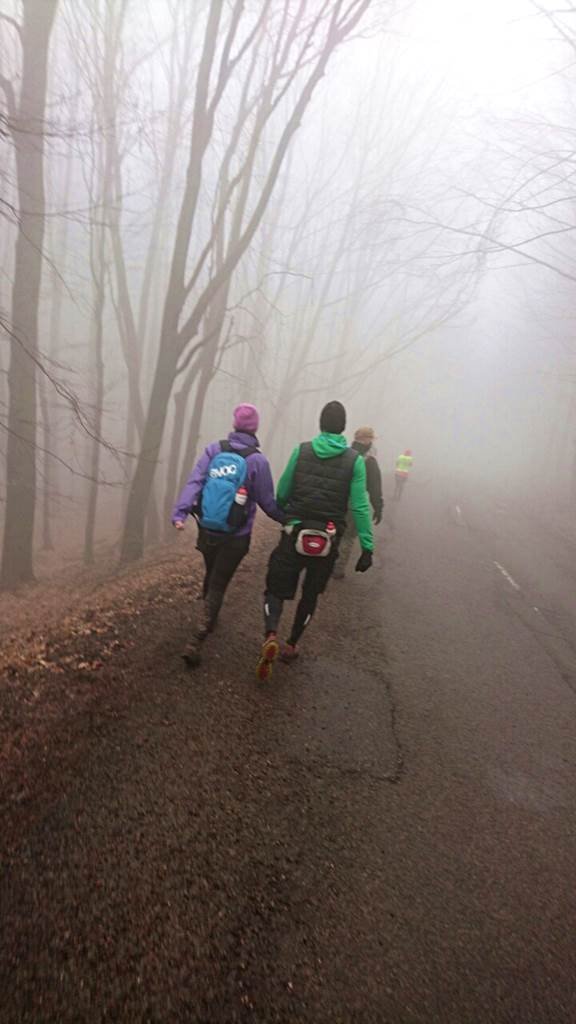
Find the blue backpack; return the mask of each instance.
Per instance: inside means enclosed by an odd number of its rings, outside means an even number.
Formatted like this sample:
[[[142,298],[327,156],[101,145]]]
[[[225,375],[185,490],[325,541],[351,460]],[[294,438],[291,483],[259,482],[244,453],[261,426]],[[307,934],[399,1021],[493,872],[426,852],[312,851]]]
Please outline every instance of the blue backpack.
[[[235,502],[236,491],[245,483],[247,475],[246,457],[259,451],[257,447],[234,450],[228,441],[219,441],[220,450],[212,459],[209,465],[207,477],[202,490],[199,523],[202,528],[209,530],[228,533],[236,530],[246,522],[248,515],[248,501],[243,507]]]

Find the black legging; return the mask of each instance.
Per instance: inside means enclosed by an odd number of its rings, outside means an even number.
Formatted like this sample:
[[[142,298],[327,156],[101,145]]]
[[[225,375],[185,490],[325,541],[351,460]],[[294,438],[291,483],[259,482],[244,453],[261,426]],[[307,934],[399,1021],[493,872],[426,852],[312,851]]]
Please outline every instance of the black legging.
[[[337,555],[337,545],[326,558],[313,558],[300,555],[296,551],[293,537],[283,533],[279,543],[270,556],[266,581],[265,602],[265,633],[277,632],[285,600],[291,600],[295,597],[301,572],[304,572],[304,580],[301,594],[288,642],[296,645],[314,613],[320,595],[325,589],[333,570]]]
[[[197,548],[202,553],[205,564],[205,575],[203,583],[203,597],[205,602],[207,616],[211,629],[215,625],[220,611],[226,590],[240,563],[247,553],[250,545],[250,536],[218,535],[200,528],[198,537]]]
[[[288,643],[292,645],[296,645],[313,615],[317,605],[319,595],[314,580],[306,575],[300,600],[297,607]],[[269,592],[265,594],[265,627],[266,633],[278,631],[279,624],[283,609],[284,601]]]

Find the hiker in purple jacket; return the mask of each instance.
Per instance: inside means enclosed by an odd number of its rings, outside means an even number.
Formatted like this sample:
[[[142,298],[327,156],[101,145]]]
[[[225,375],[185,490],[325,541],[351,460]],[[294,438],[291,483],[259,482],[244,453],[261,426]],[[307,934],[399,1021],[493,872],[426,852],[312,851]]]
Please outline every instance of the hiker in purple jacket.
[[[187,647],[183,656],[189,667],[199,665],[202,643],[215,627],[226,590],[236,570],[249,549],[257,504],[273,520],[284,524],[286,516],[275,501],[273,479],[268,461],[260,450],[256,433],[259,423],[259,415],[255,406],[245,403],[236,407],[233,414],[233,430],[228,436],[229,451],[242,453],[252,449],[246,456],[246,478],[244,483],[247,493],[245,522],[233,532],[220,532],[199,526],[197,548],[204,557],[205,573],[202,596],[204,600],[203,615],[192,641]],[[197,511],[212,459],[223,450],[220,440],[208,445],[194,468],[173,509],[172,522],[176,529],[183,530],[187,516]]]

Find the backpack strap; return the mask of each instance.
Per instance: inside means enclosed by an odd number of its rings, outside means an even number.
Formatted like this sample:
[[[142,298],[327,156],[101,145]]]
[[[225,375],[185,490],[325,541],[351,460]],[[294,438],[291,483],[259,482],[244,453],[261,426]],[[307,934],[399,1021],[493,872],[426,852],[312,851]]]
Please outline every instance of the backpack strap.
[[[248,447],[244,449],[230,449],[237,454],[246,459],[251,455],[260,452],[260,449],[256,446],[252,447]]]

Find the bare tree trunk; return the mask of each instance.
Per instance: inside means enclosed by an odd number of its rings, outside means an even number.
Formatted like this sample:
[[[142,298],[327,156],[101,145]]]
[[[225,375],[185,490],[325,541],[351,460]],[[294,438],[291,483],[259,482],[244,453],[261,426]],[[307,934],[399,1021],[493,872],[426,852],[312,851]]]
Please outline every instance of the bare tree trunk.
[[[94,270],[94,305],[93,342],[95,387],[94,392],[95,411],[94,418],[94,432],[95,438],[92,442],[90,465],[90,478],[85,529],[83,559],[84,565],[92,565],[94,561],[94,544],[99,486],[98,481],[100,466],[101,447],[98,439],[101,435],[102,419],[102,411],[104,396],[103,326],[103,320],[105,301],[105,243],[104,228],[100,226],[96,229],[98,233],[98,250]]]
[[[164,536],[167,541],[172,535],[169,520],[170,512],[177,494],[178,482],[178,475],[183,432],[185,424],[187,404],[189,399],[191,385],[188,381],[174,396],[174,419],[166,479],[164,507],[165,511],[163,527]]]
[[[44,550],[54,551],[51,523],[53,495],[56,491],[58,479],[57,465],[51,455],[53,448],[52,410],[51,410],[45,382],[42,380],[39,391],[42,423],[44,456],[43,462],[42,515],[42,546]],[[57,354],[61,321],[63,289],[62,276],[54,270],[51,276],[51,288],[52,296],[50,318],[49,357],[54,359]],[[66,239],[68,231],[68,221],[65,219],[61,252],[63,259],[59,261],[62,274],[64,270],[66,249]],[[67,185],[63,191],[66,198],[69,191],[70,174],[67,170]],[[71,167],[71,160],[67,166]]]
[[[145,527],[145,540],[147,545],[153,545],[159,542],[161,535],[161,528],[158,504],[157,492],[158,482],[156,477],[153,482],[147,511]]]
[[[214,362],[210,354],[203,362],[195,394],[194,407],[188,433],[188,439],[184,454],[182,470],[186,473],[191,471],[196,460],[197,456],[202,419],[207,395],[214,373]]]
[[[107,271],[106,262],[109,221],[114,217],[113,191],[115,162],[117,154],[115,93],[114,73],[125,5],[116,10],[105,3],[103,29],[103,56],[100,74],[100,83],[95,92],[95,116],[99,130],[95,135],[97,148],[93,152],[91,194],[99,197],[103,217],[90,225],[90,264],[93,286],[93,306],[91,348],[93,355],[94,388],[93,395],[94,408],[93,437],[91,444],[89,481],[83,556],[84,565],[93,565],[98,500],[101,453],[100,441],[102,424],[104,393],[104,314],[106,302],[106,285]]]
[[[54,485],[53,462],[51,455],[53,445],[50,412],[45,383],[42,381],[39,388],[40,407],[43,432],[43,446],[44,450],[42,492],[42,551],[54,551],[54,546],[51,524],[51,507]]]
[[[10,352],[6,514],[0,576],[0,584],[6,589],[33,579],[33,548],[36,496],[36,432],[37,426],[36,361],[38,350],[38,320],[45,218],[44,165],[44,138],[49,42],[58,0],[43,0],[42,4],[23,0],[23,21],[20,34],[22,50],[21,92],[17,106],[13,96],[8,99],[15,149],[20,211],[16,248],[11,320],[14,333]]]
[[[121,560],[126,563],[142,556],[143,549],[145,514],[151,491],[161,443],[167,416],[167,411],[177,366],[178,352],[176,345],[176,330],[171,333],[172,345],[164,344],[160,350],[150,398],[150,407],[142,439],[142,447],[133,479],[127,506],[126,519],[121,555]]]
[[[54,551],[51,521],[53,497],[58,487],[58,466],[50,454],[53,450],[52,410],[49,402],[45,384],[43,381],[40,390],[40,398],[43,429],[43,445],[45,452],[43,466],[42,546],[44,550]],[[62,227],[57,262],[59,272],[54,267],[51,274],[51,287],[50,328],[48,354],[51,360],[57,358],[61,329],[64,280],[67,263],[67,246],[69,230],[69,220],[65,216]],[[66,165],[61,202],[64,209],[68,209],[72,175],[72,159],[69,155]],[[72,119],[74,122],[77,108],[75,103]]]

